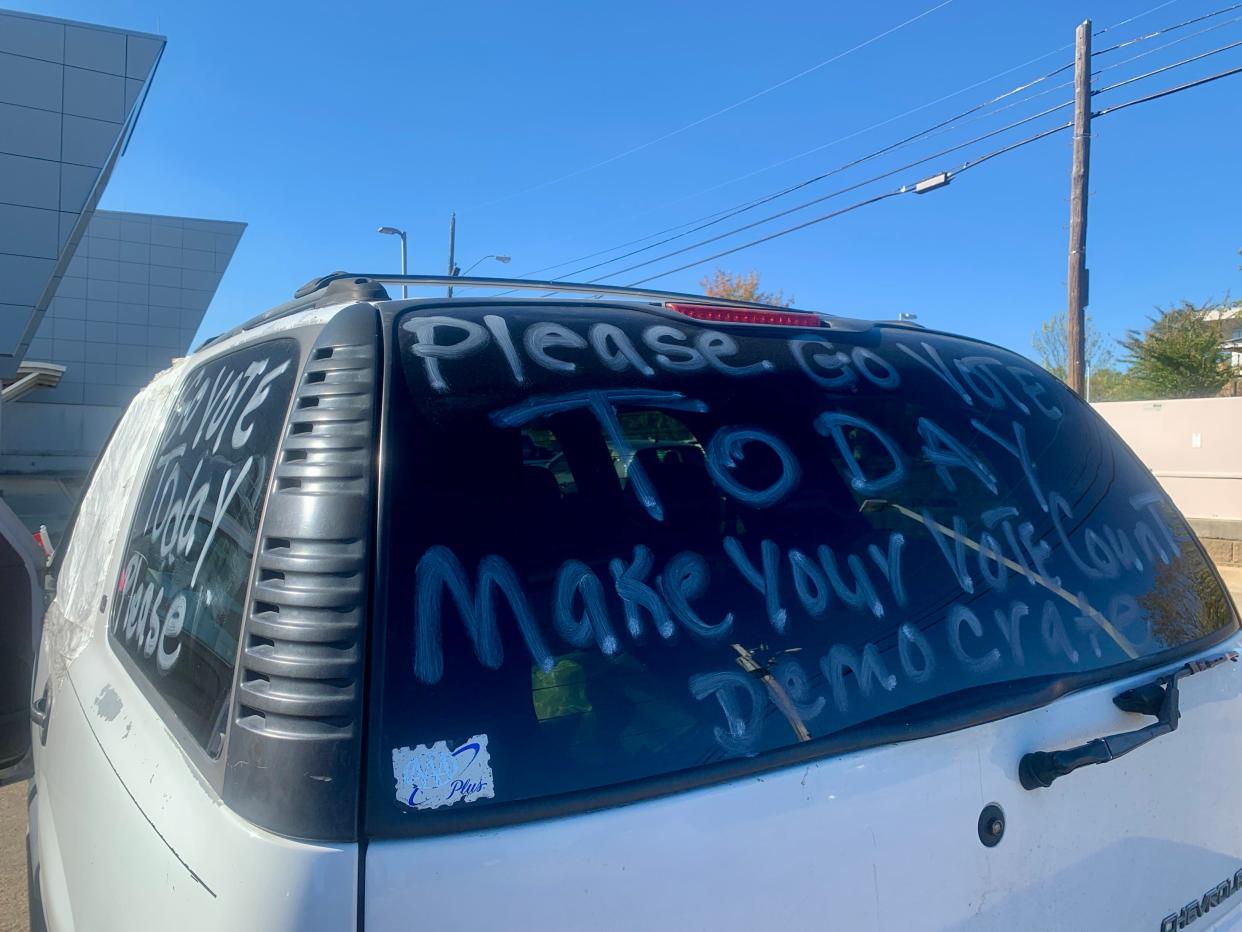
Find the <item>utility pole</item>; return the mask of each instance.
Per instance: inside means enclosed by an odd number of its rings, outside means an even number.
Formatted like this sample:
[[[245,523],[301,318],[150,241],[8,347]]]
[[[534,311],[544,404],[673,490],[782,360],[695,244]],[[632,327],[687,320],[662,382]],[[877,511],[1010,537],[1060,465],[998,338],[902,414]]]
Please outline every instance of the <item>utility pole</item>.
[[[456,221],[455,212],[453,212],[450,219],[448,247],[448,276],[452,278],[455,274],[455,233]],[[447,296],[451,298],[453,295],[453,288],[450,284],[447,289]]]
[[[1076,35],[1073,155],[1071,178],[1069,247],[1067,286],[1068,296],[1067,319],[1068,367],[1068,385],[1076,394],[1083,395],[1085,388],[1085,320],[1084,311],[1089,299],[1089,277],[1086,265],[1086,252],[1091,106],[1091,20],[1086,20],[1077,27]]]

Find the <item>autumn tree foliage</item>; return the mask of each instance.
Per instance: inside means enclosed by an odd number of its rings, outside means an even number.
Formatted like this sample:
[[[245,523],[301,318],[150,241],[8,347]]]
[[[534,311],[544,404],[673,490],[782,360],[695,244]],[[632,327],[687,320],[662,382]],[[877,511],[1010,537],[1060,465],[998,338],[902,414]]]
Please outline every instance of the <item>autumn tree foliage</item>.
[[[731,273],[717,267],[712,274],[701,279],[699,283],[704,295],[787,307],[793,304],[793,298],[785,298],[781,290],[767,292],[760,290],[760,274],[755,270],[745,273]]]

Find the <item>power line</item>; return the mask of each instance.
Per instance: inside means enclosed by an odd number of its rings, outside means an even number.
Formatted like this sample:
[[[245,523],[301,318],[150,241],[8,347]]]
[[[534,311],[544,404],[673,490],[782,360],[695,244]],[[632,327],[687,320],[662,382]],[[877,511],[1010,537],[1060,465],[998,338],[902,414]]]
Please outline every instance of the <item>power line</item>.
[[[771,164],[717,185],[679,199],[681,200],[714,190],[763,172],[814,153],[878,127],[902,118],[1004,75],[1071,47],[1074,43],[1069,43],[1027,62],[932,101],[848,135]],[[1027,89],[1072,67],[1073,63],[1069,62],[1047,73],[983,102],[899,142],[884,148],[868,156],[790,188],[785,191],[796,190],[804,185],[829,176],[846,167],[852,167],[860,162],[900,147],[910,141],[919,138],[1015,94]],[[1137,37],[1096,53],[1098,55],[1152,38],[1183,27],[1242,7],[1242,2],[1163,28],[1149,34]],[[1097,74],[1102,73],[1151,54],[1162,49],[1237,21],[1242,18],[1238,18],[1197,32],[1191,35],[1170,42],[1102,69]],[[1112,25],[1098,30],[1094,35],[1098,36],[1171,5],[1175,0],[1167,1]],[[1021,100],[997,109],[993,113],[998,113],[1024,102],[1037,98],[1060,88],[1071,86],[1074,82],[1070,81],[1026,97]],[[627,243],[583,258],[590,258],[631,244]],[[572,263],[566,262],[540,270],[541,271]],[[635,243],[652,237],[648,236],[631,242]],[[682,224],[669,229],[674,230],[689,224]],[[700,219],[708,219],[717,215],[713,214]]]
[[[1054,50],[932,100],[827,142],[695,192],[684,195],[651,210],[661,209],[733,184],[848,141],[859,136],[917,113],[1053,55],[1064,50],[1067,45]],[[1070,66],[1065,65],[976,105],[924,131],[929,132],[953,120],[958,119],[1031,87],[1065,70]]]
[[[1098,95],[1135,82],[1140,81],[1182,66],[1196,62],[1217,54],[1242,46],[1242,40],[1213,49],[1168,65],[1116,82],[1112,84],[1092,91],[1092,95]]]
[[[867,205],[901,193],[908,193],[914,189],[910,185],[905,185],[898,189],[834,212],[740,245],[628,284],[626,287],[634,287],[723,257],[797,231]],[[1237,74],[1242,74],[1242,66],[1239,66],[1097,111],[1092,114],[1093,119],[1123,110],[1133,106],[1160,99]],[[950,179],[970,169],[1008,152],[1071,127],[1073,123],[1065,123],[995,150],[965,163],[955,171],[946,173],[946,178]]]
[[[924,104],[853,133],[766,166],[690,195],[683,196],[679,201],[712,191],[814,153],[852,138],[856,136],[922,110],[1009,73],[1072,47],[1073,43],[1069,43],[1019,65]],[[1012,95],[1018,93],[1071,68],[1073,63],[1069,62],[1049,72],[979,104],[926,130],[910,139],[929,133]],[[1242,7],[1242,2],[1172,26],[1166,27],[1146,35],[1137,37],[1097,53],[1097,55],[1152,38],[1183,27]],[[1215,25],[1134,56],[1100,70],[1097,74],[1105,72],[1154,53],[1160,50],[1238,21],[1242,18],[1236,18],[1225,23]],[[1178,0],[1165,0],[1167,1],[1112,25],[1098,30],[1094,35],[1098,36],[1170,5]],[[992,114],[1009,109],[1019,104],[1044,95],[1060,88],[1072,86],[1073,82],[1069,81],[1035,94],[1029,95],[1021,100],[997,109]],[[879,151],[878,155],[904,144],[905,140]],[[644,237],[633,242],[638,242],[651,237]],[[612,250],[602,250],[598,255]],[[670,229],[678,229],[683,224]]]
[[[915,192],[915,185],[904,185],[899,188],[847,206],[832,212],[714,254],[626,285],[632,287],[712,261],[792,233],[897,195]],[[985,162],[995,157],[1039,140],[1070,127],[1073,123],[1065,123],[988,153],[966,163],[950,176],[960,173]]]
[[[1166,0],[1156,6],[1106,27],[1104,27],[1093,34],[1093,38],[1104,34],[1171,5],[1178,0]]]
[[[611,247],[525,273],[531,275],[594,258],[705,221],[717,222],[789,193],[906,145],[951,123],[1041,82],[1071,66],[1065,65],[1002,93],[904,139],[807,180],[779,191],[742,204],[720,210]],[[839,138],[745,174],[667,203],[657,209],[721,188],[830,147],[923,110],[1064,50],[1066,45],[953,92]],[[995,111],[999,112],[1043,94],[1036,94]],[[598,267],[592,266],[558,277],[563,278]],[[619,261],[629,255],[613,257],[609,262]],[[669,240],[647,246],[653,249]],[[701,227],[681,235],[688,235]]]
[[[1056,72],[1051,73],[1014,89],[889,145],[793,185],[737,206],[688,222],[699,225],[675,233],[665,238],[630,251],[559,276],[555,280],[566,280],[586,272],[623,260],[700,231],[738,215],[881,156],[905,147],[922,138],[953,127],[949,125],[988,105],[1004,98],[1019,90],[1030,87]],[[1050,109],[1015,122],[990,133],[977,137],[962,145],[969,145],[1028,122],[1069,105],[1068,101]],[[854,190],[858,184],[775,215],[766,219],[771,219],[850,190]],[[876,180],[888,176],[918,163],[911,163],[871,179]],[[605,277],[631,270],[638,266],[632,266],[610,274]],[[1040,93],[1008,106],[1013,106],[1043,94]],[[683,224],[662,232],[672,232],[688,225]],[[927,158],[931,158],[956,150],[948,149]],[[652,238],[648,236],[633,242],[640,242]],[[746,229],[756,224],[751,224],[738,229]],[[620,247],[602,251],[611,252]]]
[[[557,279],[566,279],[653,249],[694,233],[793,192],[870,160],[909,145],[918,139],[952,129],[957,122],[1006,98],[1031,87],[1071,67],[1069,63],[969,108],[903,139],[809,179],[751,201],[688,221],[645,236],[573,259],[547,266],[525,274],[530,275],[604,255],[629,246],[639,244],[668,233],[675,234],[658,241],[562,275]],[[831,142],[735,179],[739,180],[804,156],[906,116],[999,77],[1068,48],[1067,44],[1029,61],[930,102]],[[700,242],[691,246],[665,254],[657,258],[616,271],[601,277],[608,278],[659,260],[717,240],[827,199],[857,188],[861,184],[848,187],[755,222]],[[1242,1],[1234,4],[1122,42],[1096,53],[1100,55],[1168,33],[1242,7]],[[1201,30],[1191,35],[1183,37],[1099,70],[1097,74],[1106,72],[1175,44],[1229,24],[1224,22]],[[1002,128],[992,133],[981,136],[961,146],[948,149],[929,157],[930,159],[981,140],[1052,112],[1069,104],[1064,104]],[[1094,35],[1100,35],[1171,5],[1175,0],[1167,1],[1098,31]],[[986,114],[980,114],[975,120],[993,115],[1054,91],[1073,82],[1068,82],[1028,96]],[[1100,91],[1111,89],[1205,57],[1205,54],[1156,70],[1145,75],[1112,85]],[[920,163],[916,162],[876,177],[863,184],[885,177],[912,165]],[[1227,46],[1206,54],[1214,54],[1234,46]],[[715,186],[723,187],[732,181]],[[976,122],[967,119],[965,123]]]
[[[1242,66],[1224,71],[1193,81],[1138,98],[1097,111],[1092,114],[1093,119],[1137,105],[1159,99],[1230,76],[1242,73]]]
[[[791,76],[682,126],[618,153],[603,160],[513,193],[474,206],[481,207],[489,206],[551,186],[597,169],[634,154],[705,123],[768,94],[869,46],[949,5],[954,0],[942,0],[938,4],[890,28]]]
[[[715,254],[628,284],[624,287],[635,287],[640,284],[673,274],[771,240],[842,215],[858,209],[901,194],[911,193],[913,189],[904,187],[862,200],[832,212],[738,246],[719,252]]]
[[[722,188],[815,153],[916,113],[1018,70],[1073,47],[1073,43],[1068,43],[1027,61],[901,113],[839,138],[701,190],[678,198],[661,206],[665,207]],[[1072,67],[1073,63],[1069,62],[1033,80],[1017,86],[950,119],[955,120],[1028,88]],[[1179,0],[1167,0],[1157,5],[1097,31],[1095,35],[1101,35],[1171,5]],[[657,233],[570,261],[542,268],[540,272],[581,261],[661,234]],[[689,224],[682,224],[660,233],[678,229]],[[1072,81],[1056,87],[1072,86]],[[999,112],[1012,106],[1008,105],[994,112]],[[1024,99],[1031,99],[1042,95],[1036,94]],[[1159,30],[1150,36],[1162,34]],[[1132,41],[1143,41],[1141,37]]]
[[[1072,101],[1067,101],[945,149],[849,185],[845,187],[697,242],[606,274],[591,281],[601,281],[687,252],[704,245],[728,237],[865,186],[988,139],[1072,105]]]
[[[1017,93],[1027,89],[1071,67],[1070,62],[957,114],[912,136],[804,182],[744,204],[714,212],[610,247],[524,273],[521,277],[531,276],[605,255],[698,224],[704,225],[678,235],[689,235],[715,222],[721,221],[749,209],[905,145]],[[651,210],[657,210],[729,185],[815,153],[916,113],[1035,63],[1072,47],[1073,43],[1068,43],[1034,58],[903,112],[831,141],[688,195],[684,195]],[[1100,54],[1143,41],[1240,7],[1242,3],[1237,4],[1137,37],[1104,50]],[[1097,31],[1097,37],[1172,5],[1176,0],[1166,1]],[[1220,26],[1214,26],[1102,69],[1102,73]],[[644,250],[634,251],[557,277],[563,279],[626,258]],[[1071,84],[1067,82],[997,109],[992,113],[998,113]],[[646,249],[655,248],[678,237],[649,244]]]
[[[1001,155],[1003,155],[1029,144],[1055,134],[1073,126],[1072,121],[1049,128],[1031,136],[966,161],[956,169],[947,173],[950,179]]]
[[[1156,46],[1148,50],[1121,60],[1106,67],[1093,72],[1093,77],[1115,69],[1173,46],[1193,39],[1205,34],[1237,23],[1242,22],[1242,16],[1209,26],[1195,32]]]
[[[1234,10],[1242,9],[1242,2],[1238,2],[1229,6],[1221,8],[1163,28],[1151,33],[1129,39],[1093,53],[1093,58],[1157,37],[1215,17]]]

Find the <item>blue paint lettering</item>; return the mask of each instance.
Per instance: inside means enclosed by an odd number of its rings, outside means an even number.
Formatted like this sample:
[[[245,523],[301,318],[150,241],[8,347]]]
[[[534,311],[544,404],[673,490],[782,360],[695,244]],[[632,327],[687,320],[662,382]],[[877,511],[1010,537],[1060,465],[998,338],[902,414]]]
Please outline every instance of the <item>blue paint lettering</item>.
[[[693,635],[710,640],[718,640],[727,636],[731,631],[734,618],[733,613],[727,613],[720,622],[713,624],[705,623],[691,606],[689,601],[702,597],[707,591],[710,578],[708,563],[700,554],[687,551],[678,554],[669,560],[661,577],[661,590],[672,613]]]
[[[415,568],[415,652],[413,666],[416,679],[427,684],[437,683],[443,674],[442,629],[443,596],[446,588],[452,598],[480,663],[490,669],[497,669],[503,661],[503,650],[497,618],[497,592],[504,597],[524,639],[534,665],[546,671],[552,670],[553,662],[516,573],[510,564],[499,556],[486,556],[479,563],[476,585],[472,591],[464,569],[455,554],[446,547],[437,545],[427,549]]]
[[[715,696],[725,716],[727,728],[715,726],[713,730],[717,742],[728,753],[739,755],[749,754],[754,750],[762,734],[765,718],[764,714],[768,701],[766,693],[755,678],[740,671],[724,671],[690,676],[689,684],[691,693],[699,702],[710,696]],[[743,702],[749,702],[749,715],[744,710]]]
[[[628,483],[649,515],[656,520],[663,520],[664,510],[656,491],[624,433],[616,410],[616,406],[656,407],[664,409],[703,412],[707,410],[707,404],[676,392],[640,389],[611,389],[578,391],[554,396],[534,396],[516,405],[493,412],[489,417],[496,427],[519,427],[540,417],[575,410],[588,410],[595,416],[626,471]]]
[[[736,500],[755,508],[767,508],[781,501],[796,487],[800,477],[800,467],[792,452],[785,443],[769,432],[756,428],[727,426],[721,428],[713,435],[706,452],[707,469],[713,480],[720,488]],[[781,474],[763,489],[755,489],[744,485],[732,476],[736,466],[745,458],[745,447],[750,444],[759,444],[767,447],[780,462]]]
[[[580,648],[587,646],[594,639],[601,652],[610,656],[618,651],[618,642],[612,626],[605,600],[603,584],[589,566],[579,560],[569,560],[564,563],[558,572],[554,598],[554,624],[559,634],[571,645]],[[574,617],[574,598],[580,598],[583,606],[582,615]]]
[[[969,405],[974,406],[973,399],[944,362],[935,348],[923,340],[920,345],[927,357],[921,355],[905,343],[898,343],[897,347],[912,359],[919,363],[940,379],[960,397],[962,401]]]
[[[869,700],[877,685],[886,692],[892,692],[898,683],[896,677],[889,672],[876,646],[870,642],[863,646],[861,657],[852,649],[844,645],[834,645],[820,663],[823,674],[830,684],[833,699],[838,711],[843,713],[848,711],[850,702],[845,683],[846,670],[853,674],[862,696]]]
[[[993,646],[981,655],[974,655],[967,651],[962,640],[962,625],[966,625],[977,639],[983,637],[983,626],[975,613],[965,605],[955,604],[950,608],[947,619],[947,632],[951,650],[959,662],[968,670],[974,673],[985,673],[1001,663],[1002,658],[999,650]]]
[[[633,548],[633,559],[628,565],[621,559],[610,560],[609,567],[614,580],[616,593],[622,601],[627,628],[634,639],[641,640],[643,631],[641,618],[643,611],[650,617],[659,635],[666,640],[674,636],[675,629],[663,599],[645,580],[652,568],[654,560],[651,550],[642,544]]]
[[[784,633],[787,620],[787,611],[780,603],[779,578],[778,572],[780,551],[778,546],[770,540],[762,540],[760,548],[761,554],[762,572],[756,569],[746,554],[743,546],[737,538],[731,536],[725,538],[723,542],[724,550],[747,582],[764,596],[769,621],[778,633]]]
[[[851,415],[833,412],[824,412],[815,419],[814,426],[818,432],[834,441],[850,478],[850,484],[857,491],[866,494],[873,494],[899,485],[905,477],[905,459],[894,441],[878,428],[862,419]],[[887,474],[873,477],[866,475],[844,428],[850,428],[869,435],[884,448],[893,465]]]
[[[820,545],[817,550],[817,555],[834,592],[843,603],[853,609],[869,609],[877,619],[884,616],[884,609],[879,599],[863,561],[855,554],[847,555],[846,562],[854,581],[853,587],[847,585],[839,568],[836,557],[832,549],[825,545]]]
[[[923,453],[933,465],[937,474],[948,491],[956,492],[956,484],[949,470],[953,468],[965,469],[972,474],[994,495],[997,491],[997,482],[995,477],[978,456],[969,450],[959,441],[929,418],[923,417],[918,420],[918,431],[924,442]]]

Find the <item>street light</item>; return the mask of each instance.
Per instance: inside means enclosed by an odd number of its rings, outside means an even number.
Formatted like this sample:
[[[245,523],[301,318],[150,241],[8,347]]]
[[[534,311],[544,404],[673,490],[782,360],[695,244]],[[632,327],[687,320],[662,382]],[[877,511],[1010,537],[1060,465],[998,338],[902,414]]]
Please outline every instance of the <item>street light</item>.
[[[511,257],[507,255],[489,255],[481,258],[471,265],[463,273],[455,269],[453,273],[455,277],[463,276],[467,276],[472,270],[483,262],[489,259],[494,259],[503,264],[507,264],[511,261]]]
[[[401,273],[403,276],[407,274],[407,236],[406,231],[390,226],[380,226],[377,231],[379,234],[394,235],[400,237],[401,254]],[[407,286],[402,284],[402,298],[408,298],[408,291]]]

